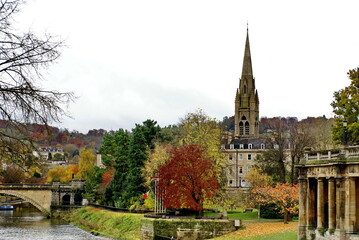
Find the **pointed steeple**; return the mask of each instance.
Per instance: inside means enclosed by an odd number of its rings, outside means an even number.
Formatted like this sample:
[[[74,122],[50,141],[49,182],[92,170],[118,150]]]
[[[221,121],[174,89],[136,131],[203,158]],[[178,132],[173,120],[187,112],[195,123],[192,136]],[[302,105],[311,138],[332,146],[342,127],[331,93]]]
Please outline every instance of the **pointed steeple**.
[[[253,78],[252,65],[251,59],[250,46],[249,42],[248,25],[247,28],[247,34],[245,47],[243,63],[242,72],[242,78],[246,77],[244,76],[249,76],[249,79],[251,79]]]
[[[258,93],[255,86],[255,80],[253,76],[251,56],[249,39],[248,28],[247,24],[247,32],[244,55],[243,61],[242,74],[239,83],[239,88],[236,93],[235,108],[235,138],[243,138],[254,137],[258,136],[259,132],[259,100]],[[244,131],[244,125],[246,129]]]

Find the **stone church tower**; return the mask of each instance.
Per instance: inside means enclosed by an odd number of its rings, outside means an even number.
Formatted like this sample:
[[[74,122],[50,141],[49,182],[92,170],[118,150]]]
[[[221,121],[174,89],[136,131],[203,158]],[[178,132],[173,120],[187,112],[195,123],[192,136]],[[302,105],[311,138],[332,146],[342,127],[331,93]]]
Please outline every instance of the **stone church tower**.
[[[258,93],[255,87],[255,80],[253,76],[252,65],[249,40],[248,29],[247,27],[247,34],[244,55],[242,71],[242,75],[240,79],[239,86],[236,92],[235,103],[235,128],[234,137],[238,139],[239,138],[249,138],[258,137],[259,133],[259,102]]]

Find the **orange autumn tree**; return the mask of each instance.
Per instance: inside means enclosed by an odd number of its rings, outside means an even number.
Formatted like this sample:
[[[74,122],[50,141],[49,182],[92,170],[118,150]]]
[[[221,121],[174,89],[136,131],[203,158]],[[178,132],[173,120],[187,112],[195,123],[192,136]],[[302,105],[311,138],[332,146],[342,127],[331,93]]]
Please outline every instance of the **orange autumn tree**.
[[[215,170],[211,160],[206,156],[204,148],[198,145],[193,144],[171,149],[170,160],[158,170],[159,182],[158,180],[159,196],[161,199],[162,197],[165,208],[172,209],[186,208],[197,211],[200,216],[203,212],[203,204],[204,200],[212,198],[217,192],[219,185],[216,176]]]
[[[259,205],[264,204],[273,203],[280,207],[280,211],[284,214],[284,223],[288,223],[289,218],[291,214],[298,213],[299,195],[299,184],[293,185],[286,183],[278,183],[274,186],[268,185],[267,186],[259,187],[252,189],[252,193],[254,197],[254,199]]]
[[[115,171],[115,169],[114,168],[110,168],[108,169],[102,174],[102,178],[101,187],[106,188],[111,182],[113,178]]]

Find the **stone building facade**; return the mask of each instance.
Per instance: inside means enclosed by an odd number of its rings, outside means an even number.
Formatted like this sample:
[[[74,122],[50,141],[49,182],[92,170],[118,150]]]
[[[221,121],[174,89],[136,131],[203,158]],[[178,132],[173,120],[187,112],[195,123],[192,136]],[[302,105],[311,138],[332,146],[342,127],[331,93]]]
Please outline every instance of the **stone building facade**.
[[[348,240],[359,239],[359,146],[348,147],[338,150],[311,152],[307,152],[303,161],[297,166],[299,170],[300,195],[299,208],[299,230],[298,239],[341,240]]]

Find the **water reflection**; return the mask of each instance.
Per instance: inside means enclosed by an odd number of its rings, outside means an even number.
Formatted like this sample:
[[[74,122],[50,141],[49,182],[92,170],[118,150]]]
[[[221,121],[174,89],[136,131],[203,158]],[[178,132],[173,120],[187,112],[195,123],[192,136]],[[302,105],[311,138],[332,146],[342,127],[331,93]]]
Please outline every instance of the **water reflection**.
[[[94,236],[87,232],[62,220],[56,219],[48,219],[40,212],[34,209],[25,208],[23,209],[0,211],[0,240],[26,240],[31,239],[36,240],[40,239],[47,240],[85,240],[108,240],[109,238],[100,237]]]

